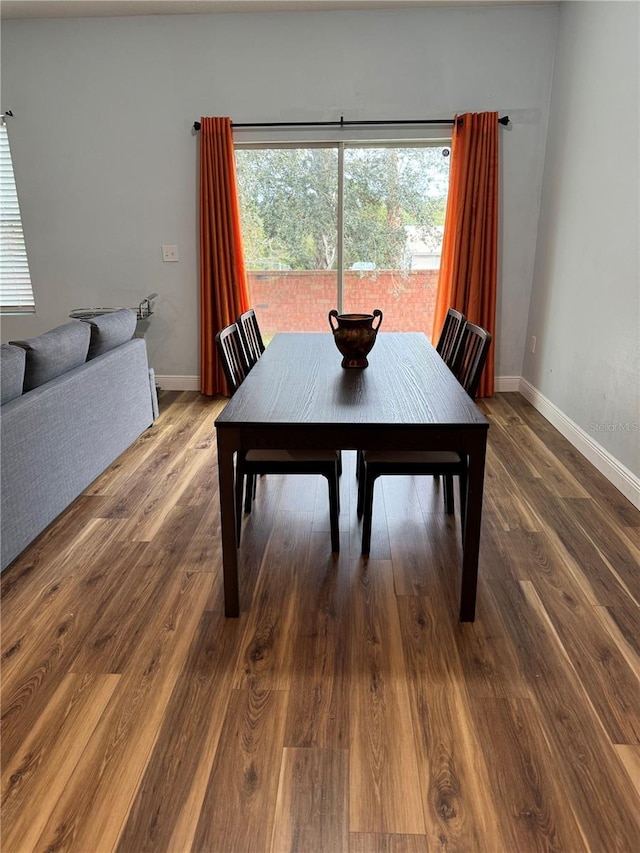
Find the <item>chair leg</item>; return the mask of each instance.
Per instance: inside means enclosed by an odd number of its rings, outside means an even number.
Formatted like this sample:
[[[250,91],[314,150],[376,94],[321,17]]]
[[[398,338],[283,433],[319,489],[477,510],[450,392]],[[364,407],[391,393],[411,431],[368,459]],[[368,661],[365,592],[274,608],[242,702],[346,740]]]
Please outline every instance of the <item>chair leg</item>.
[[[357,455],[356,464],[356,480],[360,481],[364,464],[364,452],[361,450],[356,451]]]
[[[339,478],[342,474],[342,452],[339,450],[337,454],[337,471]]]
[[[454,500],[453,475],[448,474],[443,477],[444,486],[445,512],[449,515],[454,515]]]
[[[362,518],[364,509],[365,487],[367,475],[366,463],[364,462],[364,458],[361,451],[358,451],[357,471],[359,471],[358,478],[357,509],[357,515],[358,519]]]
[[[247,474],[246,479],[246,484],[244,506],[244,511],[247,515],[251,512],[252,506],[252,502],[255,496],[256,479],[255,475]]]
[[[236,544],[239,548],[241,536],[242,514],[242,500],[244,480],[244,476],[238,465],[236,469],[235,494],[235,511],[236,533]]]
[[[339,538],[339,485],[338,481],[337,464],[336,469],[332,475],[327,477],[329,496],[330,526],[331,528],[331,542],[332,552],[338,553],[340,549]]]
[[[464,543],[467,506],[467,489],[468,483],[466,469],[460,472],[459,479],[460,500],[461,512],[461,523],[462,539]]]
[[[363,556],[369,556],[370,550],[372,520],[373,496],[375,478],[371,473],[370,469],[365,466],[364,487],[364,498],[363,503],[364,515],[361,552]]]

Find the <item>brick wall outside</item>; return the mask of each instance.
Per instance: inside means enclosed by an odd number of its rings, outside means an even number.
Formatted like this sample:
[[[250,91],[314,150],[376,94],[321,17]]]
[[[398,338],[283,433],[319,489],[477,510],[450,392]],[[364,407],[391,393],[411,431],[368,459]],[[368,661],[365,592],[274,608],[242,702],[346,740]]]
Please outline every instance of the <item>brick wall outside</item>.
[[[267,336],[284,331],[328,331],[328,312],[336,307],[337,279],[335,271],[253,271],[248,273],[248,285],[251,305],[255,310],[262,333]],[[371,313],[376,307],[383,311],[382,331],[421,331],[431,335],[438,274],[438,270],[419,270],[406,273],[395,271],[376,271],[376,273],[346,272],[344,282],[344,313]]]

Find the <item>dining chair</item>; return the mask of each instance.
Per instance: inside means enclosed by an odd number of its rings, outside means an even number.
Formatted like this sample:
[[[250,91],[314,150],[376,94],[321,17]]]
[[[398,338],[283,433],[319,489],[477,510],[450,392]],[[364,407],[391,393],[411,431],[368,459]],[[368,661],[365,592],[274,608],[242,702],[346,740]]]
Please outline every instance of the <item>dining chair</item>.
[[[265,350],[265,348],[254,309],[251,309],[241,314],[237,321],[237,325],[241,335],[246,352],[249,369],[255,364]]]
[[[444,482],[445,513],[454,514],[453,477],[459,477],[461,524],[463,535],[466,521],[466,509],[467,459],[465,455],[450,451],[363,451],[361,457],[358,483],[357,518],[364,516],[361,553],[368,557],[370,549],[374,483],[380,475],[442,475]],[[474,399],[492,338],[489,332],[474,324],[466,323],[453,361],[454,373],[469,396]]]
[[[232,396],[248,374],[249,369],[247,357],[237,324],[233,323],[217,332],[215,336],[215,341],[222,364],[223,370]]]
[[[436,350],[446,364],[452,369],[454,361],[466,323],[466,319],[464,314],[452,308],[449,308],[445,317],[441,333],[436,346]],[[361,475],[364,463],[362,450],[358,450],[356,462],[356,479],[359,480]]]
[[[436,346],[436,350],[441,357],[450,368],[452,367],[454,358],[457,352],[466,321],[464,314],[452,308],[449,308],[445,317],[440,336]],[[359,481],[363,468],[364,463],[362,450],[357,451],[356,467],[355,471],[357,480]]]
[[[261,450],[253,449],[237,454],[236,465],[235,499],[236,509],[236,542],[240,545],[244,482],[246,477],[244,512],[250,514],[255,493],[255,476],[266,474],[316,474],[324,476],[328,481],[331,540],[332,552],[339,552],[339,468],[340,456],[339,451]],[[233,396],[246,377],[248,371],[238,324],[233,323],[216,334],[216,343],[225,373]]]
[[[475,398],[485,362],[492,339],[492,335],[485,329],[475,324],[466,322],[455,354],[453,358],[452,369],[456,377],[471,398]]]
[[[466,322],[464,314],[452,308],[449,308],[446,315],[438,342],[436,346],[436,350],[448,366],[451,367],[459,345]]]

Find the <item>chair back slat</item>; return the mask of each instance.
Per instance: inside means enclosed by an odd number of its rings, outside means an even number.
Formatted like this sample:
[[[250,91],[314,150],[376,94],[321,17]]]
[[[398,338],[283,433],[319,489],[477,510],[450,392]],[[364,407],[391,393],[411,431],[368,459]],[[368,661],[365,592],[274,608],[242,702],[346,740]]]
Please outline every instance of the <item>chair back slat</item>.
[[[436,350],[448,366],[451,367],[463,332],[466,321],[464,314],[450,307],[447,312],[439,340],[436,346]]]
[[[491,334],[483,328],[474,324],[466,322],[453,362],[452,369],[458,380],[472,400],[476,394],[492,338]]]
[[[243,344],[237,324],[233,323],[217,333],[215,339],[225,375],[232,395],[233,395],[248,373],[248,366]]]
[[[254,309],[250,309],[239,316],[237,323],[244,343],[249,368],[253,366],[263,353],[265,348],[255,313]]]

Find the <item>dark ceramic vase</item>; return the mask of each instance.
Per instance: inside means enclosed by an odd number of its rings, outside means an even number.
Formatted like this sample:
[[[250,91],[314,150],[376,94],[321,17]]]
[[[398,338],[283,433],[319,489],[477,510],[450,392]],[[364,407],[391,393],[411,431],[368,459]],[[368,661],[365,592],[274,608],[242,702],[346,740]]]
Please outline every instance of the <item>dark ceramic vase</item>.
[[[339,351],[343,355],[342,368],[364,368],[368,366],[367,356],[374,345],[377,333],[382,321],[382,311],[375,309],[372,314],[338,314],[337,310],[333,309],[329,313],[328,318],[334,337],[335,343]],[[374,328],[374,322],[377,318],[377,324]]]

